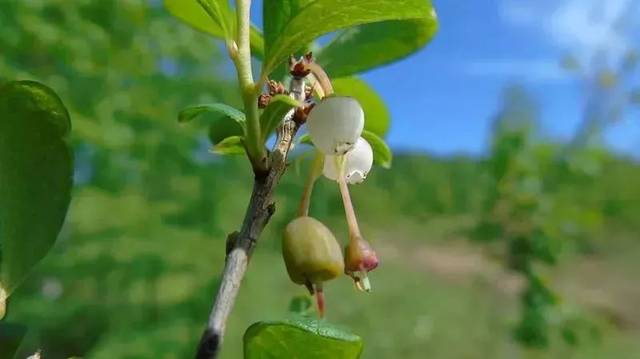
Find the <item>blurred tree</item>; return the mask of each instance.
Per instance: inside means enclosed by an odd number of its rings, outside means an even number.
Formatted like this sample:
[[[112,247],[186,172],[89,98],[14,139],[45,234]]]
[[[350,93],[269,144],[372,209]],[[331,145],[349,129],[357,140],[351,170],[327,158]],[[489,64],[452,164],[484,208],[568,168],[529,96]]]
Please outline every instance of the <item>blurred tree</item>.
[[[558,160],[558,154],[563,152],[563,146],[548,144],[540,136],[538,108],[530,96],[520,87],[512,87],[505,90],[503,107],[495,118],[494,123],[491,151],[485,165],[490,180],[486,188],[485,206],[474,232],[474,238],[484,241],[497,243],[508,268],[522,275],[526,283],[521,293],[521,312],[520,321],[514,332],[516,340],[528,346],[545,347],[549,346],[551,333],[555,331],[573,345],[577,340],[576,330],[588,324],[580,318],[563,315],[558,305],[560,301],[541,267],[556,265],[563,249],[567,249],[572,242],[583,243],[594,235],[602,221],[598,203],[568,188],[580,185],[578,192],[582,193],[585,187],[576,174],[569,171]]]
[[[140,337],[138,349],[157,348],[156,355],[147,351],[146,357],[184,357],[193,345],[158,346],[157,337],[191,343],[206,313],[213,284],[210,273],[212,259],[221,258],[210,238],[219,238],[241,218],[242,208],[235,208],[236,198],[245,197],[251,188],[225,177],[224,172],[248,170],[244,164],[207,155],[207,139],[195,134],[198,130],[177,126],[175,116],[179,108],[195,102],[238,102],[232,83],[220,75],[225,64],[219,55],[219,50],[211,40],[181,25],[166,12],[159,1],[131,0],[36,0],[32,1],[6,0],[0,3],[0,80],[35,79],[48,84],[58,92],[70,109],[74,128],[72,132],[76,161],[74,198],[69,218],[58,245],[51,256],[12,301],[10,319],[28,324],[30,333],[22,348],[28,353],[42,347],[50,358],[91,353],[109,353],[107,357],[124,357],[135,354],[135,349],[117,349],[126,342],[118,339],[144,328],[173,328]],[[180,317],[185,321],[179,325],[160,324]],[[174,335],[181,330],[195,330],[189,336]],[[221,189],[230,187],[237,189],[232,194]]]

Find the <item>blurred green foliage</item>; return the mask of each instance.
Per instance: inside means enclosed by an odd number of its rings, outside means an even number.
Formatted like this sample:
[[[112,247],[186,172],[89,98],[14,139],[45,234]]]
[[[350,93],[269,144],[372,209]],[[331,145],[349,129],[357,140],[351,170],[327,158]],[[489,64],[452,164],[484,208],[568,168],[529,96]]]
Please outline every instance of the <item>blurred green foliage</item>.
[[[549,288],[535,268],[538,263],[552,265],[556,263],[562,241],[551,235],[546,227],[549,222],[551,200],[543,182],[544,178],[539,161],[533,148],[532,134],[535,124],[535,112],[524,93],[518,89],[512,89],[507,93],[504,108],[496,118],[492,148],[487,165],[491,180],[487,188],[487,202],[485,212],[476,229],[476,238],[487,241],[504,241],[506,248],[504,256],[509,268],[521,274],[526,278],[527,286],[521,295],[523,310],[521,321],[515,333],[517,339],[527,345],[541,347],[548,346],[550,308],[557,302],[556,296]]]
[[[523,88],[513,87],[505,91],[503,107],[494,121],[492,148],[486,163],[486,167],[489,178],[486,188],[485,204],[479,221],[474,231],[474,238],[485,241],[504,242],[499,248],[508,268],[521,274],[527,282],[526,287],[521,293],[521,317],[514,333],[517,340],[528,346],[545,348],[549,345],[552,331],[557,331],[569,344],[575,344],[578,338],[576,331],[590,326],[584,321],[571,316],[563,316],[558,307],[561,301],[554,289],[548,285],[547,273],[539,268],[543,265],[555,266],[564,250],[572,248],[584,253],[594,251],[593,239],[601,232],[608,213],[604,207],[609,200],[611,191],[598,192],[598,187],[609,175],[606,170],[613,165],[602,144],[591,142],[582,146],[573,141],[565,145],[548,143],[542,136],[538,116],[538,107]],[[601,129],[592,127],[589,133],[578,133],[578,136],[598,136]],[[624,206],[633,212],[632,216],[638,216],[637,206]],[[592,122],[591,112],[587,112],[586,122]],[[626,184],[620,183],[621,188],[629,188]],[[638,198],[633,194],[629,194],[629,199]]]
[[[35,79],[48,84],[57,91],[70,110],[74,125],[72,136],[76,161],[74,193],[70,216],[54,255],[43,272],[56,274],[43,279],[50,298],[59,298],[54,309],[44,302],[19,297],[9,305],[10,317],[29,325],[31,330],[25,348],[44,347],[51,357],[88,353],[90,349],[116,341],[116,337],[136,327],[160,328],[168,306],[184,306],[188,310],[197,310],[187,301],[195,297],[202,303],[202,311],[192,317],[200,326],[213,285],[218,247],[209,238],[219,238],[238,221],[231,209],[244,206],[238,199],[249,193],[250,183],[240,184],[237,178],[251,178],[245,164],[224,162],[207,154],[208,141],[194,130],[176,125],[177,110],[195,101],[237,103],[232,83],[220,77],[222,63],[216,47],[208,38],[182,26],[170,17],[160,5],[143,1],[63,1],[3,1],[0,13],[0,46],[3,50],[0,66],[3,81],[14,79]],[[166,333],[148,334],[172,337],[181,327],[176,325]],[[32,292],[38,281],[25,284],[24,292]],[[243,172],[243,177],[225,176],[225,172]],[[230,187],[236,188],[233,199],[228,199]],[[203,296],[194,295],[203,290]]]
[[[71,138],[76,160],[74,193],[68,220],[56,247],[11,299],[8,319],[30,327],[20,352],[23,357],[41,347],[49,358],[65,358],[75,355],[97,358],[190,358],[202,330],[223,261],[225,235],[239,226],[251,188],[251,171],[245,159],[208,154],[209,142],[201,126],[180,126],[175,120],[179,110],[196,103],[240,104],[229,66],[213,40],[180,24],[164,10],[160,1],[130,0],[6,0],[0,3],[0,81],[32,78],[53,87],[69,108],[74,126]],[[508,333],[514,314],[511,301],[498,296],[485,284],[461,286],[440,280],[435,274],[421,269],[422,263],[403,249],[462,234],[469,227],[463,219],[486,209],[486,190],[494,182],[482,162],[467,157],[433,158],[422,155],[395,156],[393,173],[377,167],[365,186],[354,186],[353,195],[360,219],[383,254],[383,266],[374,274],[375,292],[370,296],[354,296],[346,279],[326,289],[330,321],[345,324],[365,339],[365,358],[481,357],[510,358],[519,349],[509,342]],[[597,149],[599,169],[594,176],[567,171],[591,155],[558,162],[559,145],[534,141],[528,154],[545,177],[543,187],[553,198],[552,228],[573,239],[562,244],[576,249],[605,252],[615,238],[640,231],[640,187],[628,184],[640,178],[640,166]],[[303,180],[295,174],[307,172],[295,160],[306,154],[299,150],[277,194],[277,211],[257,252],[229,326],[223,358],[240,358],[242,332],[252,322],[283,317],[291,295],[300,294],[300,289],[289,283],[275,238],[294,213]],[[574,350],[579,358],[623,357],[640,351],[636,338],[609,328],[599,347],[588,343]],[[335,226],[342,239],[346,231],[339,196],[331,182],[319,181],[311,207],[315,216]],[[569,350],[560,345],[550,348],[551,357],[566,357]],[[539,184],[522,180],[521,191],[535,190]],[[441,219],[452,218],[454,223],[439,228]],[[473,333],[460,346],[461,333]],[[524,351],[528,358],[549,357]]]

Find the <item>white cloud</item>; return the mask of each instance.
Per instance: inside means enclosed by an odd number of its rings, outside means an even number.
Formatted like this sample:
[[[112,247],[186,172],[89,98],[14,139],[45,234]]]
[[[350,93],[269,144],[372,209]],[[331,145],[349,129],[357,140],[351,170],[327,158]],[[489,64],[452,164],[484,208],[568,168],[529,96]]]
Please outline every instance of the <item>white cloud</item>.
[[[593,56],[604,51],[608,60],[617,60],[633,46],[640,47],[640,0],[500,0],[498,10],[502,21],[515,28],[538,34],[544,41],[548,41],[561,52],[571,53],[582,61],[593,60]],[[572,75],[561,67],[558,58],[525,59],[491,58],[466,62],[460,65],[465,74],[472,76],[503,77],[532,82],[556,82],[571,81]],[[621,20],[625,20],[624,26],[620,26]]]
[[[531,82],[559,82],[566,81],[570,79],[567,72],[560,68],[558,60],[552,59],[487,59],[483,60],[478,60],[465,63],[462,67],[465,74],[472,76],[505,77],[510,79]]]
[[[639,45],[640,33],[637,33],[640,23],[640,0],[504,0],[500,2],[499,12],[504,22],[513,26],[533,30],[538,32],[561,49],[574,52],[580,57],[588,57],[599,51],[605,50],[610,56],[617,58],[633,45]],[[627,22],[621,27],[621,20]]]
[[[538,22],[539,17],[543,12],[541,7],[536,2],[508,0],[510,1],[503,1],[498,8],[501,18],[508,24],[516,26],[535,26]]]

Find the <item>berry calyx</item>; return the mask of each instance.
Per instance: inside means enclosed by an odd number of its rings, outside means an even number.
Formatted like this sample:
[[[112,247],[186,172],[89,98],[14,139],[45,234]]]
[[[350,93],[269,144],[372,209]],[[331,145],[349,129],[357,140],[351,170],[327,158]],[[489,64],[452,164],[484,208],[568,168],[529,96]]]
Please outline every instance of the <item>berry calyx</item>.
[[[371,292],[371,286],[368,277],[368,272],[372,271],[379,265],[379,261],[377,255],[368,242],[361,238],[356,238],[351,240],[349,244],[345,248],[345,274],[351,276],[354,281],[356,288],[361,291],[367,292]]]

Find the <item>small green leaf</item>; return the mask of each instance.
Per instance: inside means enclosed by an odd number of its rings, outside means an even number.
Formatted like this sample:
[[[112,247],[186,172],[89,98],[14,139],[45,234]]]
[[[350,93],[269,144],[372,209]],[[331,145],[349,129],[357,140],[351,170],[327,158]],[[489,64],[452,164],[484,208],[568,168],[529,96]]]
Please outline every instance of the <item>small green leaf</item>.
[[[53,245],[63,224],[70,200],[73,172],[72,153],[66,139],[72,125],[67,110],[59,98],[50,88],[32,81],[18,81],[0,85],[0,288],[5,290],[7,298],[36,264],[43,258]]]
[[[423,12],[423,17],[415,20],[401,21],[387,21],[364,25],[344,30],[322,50],[316,54],[318,63],[322,65],[327,73],[334,77],[343,77],[372,69],[404,58],[426,46],[438,30],[438,24],[435,11]]]
[[[220,141],[213,146],[210,151],[214,153],[222,155],[239,154],[245,154],[246,152],[244,145],[244,138],[240,136],[230,136]]]
[[[225,139],[229,137],[236,136],[243,136],[244,134],[242,130],[236,123],[229,121],[222,121],[218,120],[211,124],[209,128],[208,137],[212,144],[215,145]]]
[[[226,138],[232,136],[239,136],[243,135],[246,127],[246,121],[244,113],[228,105],[218,103],[210,105],[200,105],[187,108],[182,110],[178,116],[179,123],[186,123],[202,115],[211,114],[209,119],[212,123],[209,132],[209,137],[214,145]]]
[[[300,144],[304,144],[312,146],[314,146],[314,145],[308,133],[304,133],[306,134],[303,134],[299,137],[298,142]]]
[[[236,27],[236,22],[235,11],[228,4],[226,0],[164,0],[165,8],[176,18],[197,30],[222,39],[231,39]],[[254,26],[252,26],[250,36],[252,55],[261,59],[264,55],[264,40],[260,31]],[[205,5],[207,10],[198,3],[201,1]]]
[[[376,163],[384,168],[390,168],[392,163],[392,153],[389,147],[384,140],[374,133],[370,131],[364,130],[361,136],[371,145],[373,152],[374,158],[374,162]]]
[[[313,305],[312,301],[308,295],[299,295],[292,298],[289,304],[289,312],[292,313],[305,316],[311,314],[313,311]]]
[[[264,110],[261,116],[260,116],[261,132],[264,136],[263,141],[265,141],[282,121],[286,114],[292,109],[298,106],[299,104],[296,100],[286,95],[276,95],[271,100],[268,106]]]
[[[236,121],[244,130],[246,119],[244,113],[237,109],[226,104],[216,103],[217,104],[205,105],[200,105],[186,108],[181,111],[178,116],[178,122],[183,123],[191,121],[200,115],[209,112],[216,116],[215,118],[228,118]]]
[[[335,93],[341,95],[354,97],[362,105],[365,115],[365,129],[374,133],[382,137],[386,134],[390,125],[390,114],[383,100],[374,89],[373,89],[364,81],[355,77],[348,77],[346,78],[339,78],[332,81]]]
[[[321,321],[314,319],[301,318],[296,320],[267,322],[259,322],[250,326],[244,334],[244,359],[291,358],[320,359],[356,359],[360,357],[363,347],[362,339],[356,335]]]
[[[28,329],[23,325],[11,323],[0,322],[0,358],[5,358],[9,359],[14,357]]]
[[[220,38],[230,38],[230,30],[235,28],[235,20],[233,20],[233,14],[226,1],[212,0],[165,0],[164,3],[167,10],[178,19],[198,30]]]
[[[318,37],[334,31],[360,25],[385,21],[396,21],[396,27],[403,21],[421,23],[424,28],[434,29],[435,15],[429,0],[407,0],[403,1],[387,0],[265,0],[263,7],[265,46],[265,61],[263,65],[264,74],[269,75],[273,69],[290,55],[301,49]],[[399,56],[406,56],[408,46],[413,52],[416,45],[412,41],[410,46],[395,44],[393,56],[376,55],[373,60],[348,57],[354,53],[338,57],[334,60],[359,62],[359,67],[377,65],[391,61]],[[366,41],[368,47],[372,47],[376,40],[370,35],[366,35],[361,41]],[[395,30],[387,26],[385,37],[395,37]],[[362,46],[358,46],[359,52],[367,56],[373,56],[371,51],[362,52]],[[386,48],[375,45],[378,53],[388,52]],[[381,28],[375,28],[372,34],[379,34]],[[352,43],[342,39],[346,46]],[[405,32],[409,26],[401,25]],[[394,43],[386,40],[382,45]],[[332,49],[331,53],[338,55]]]

